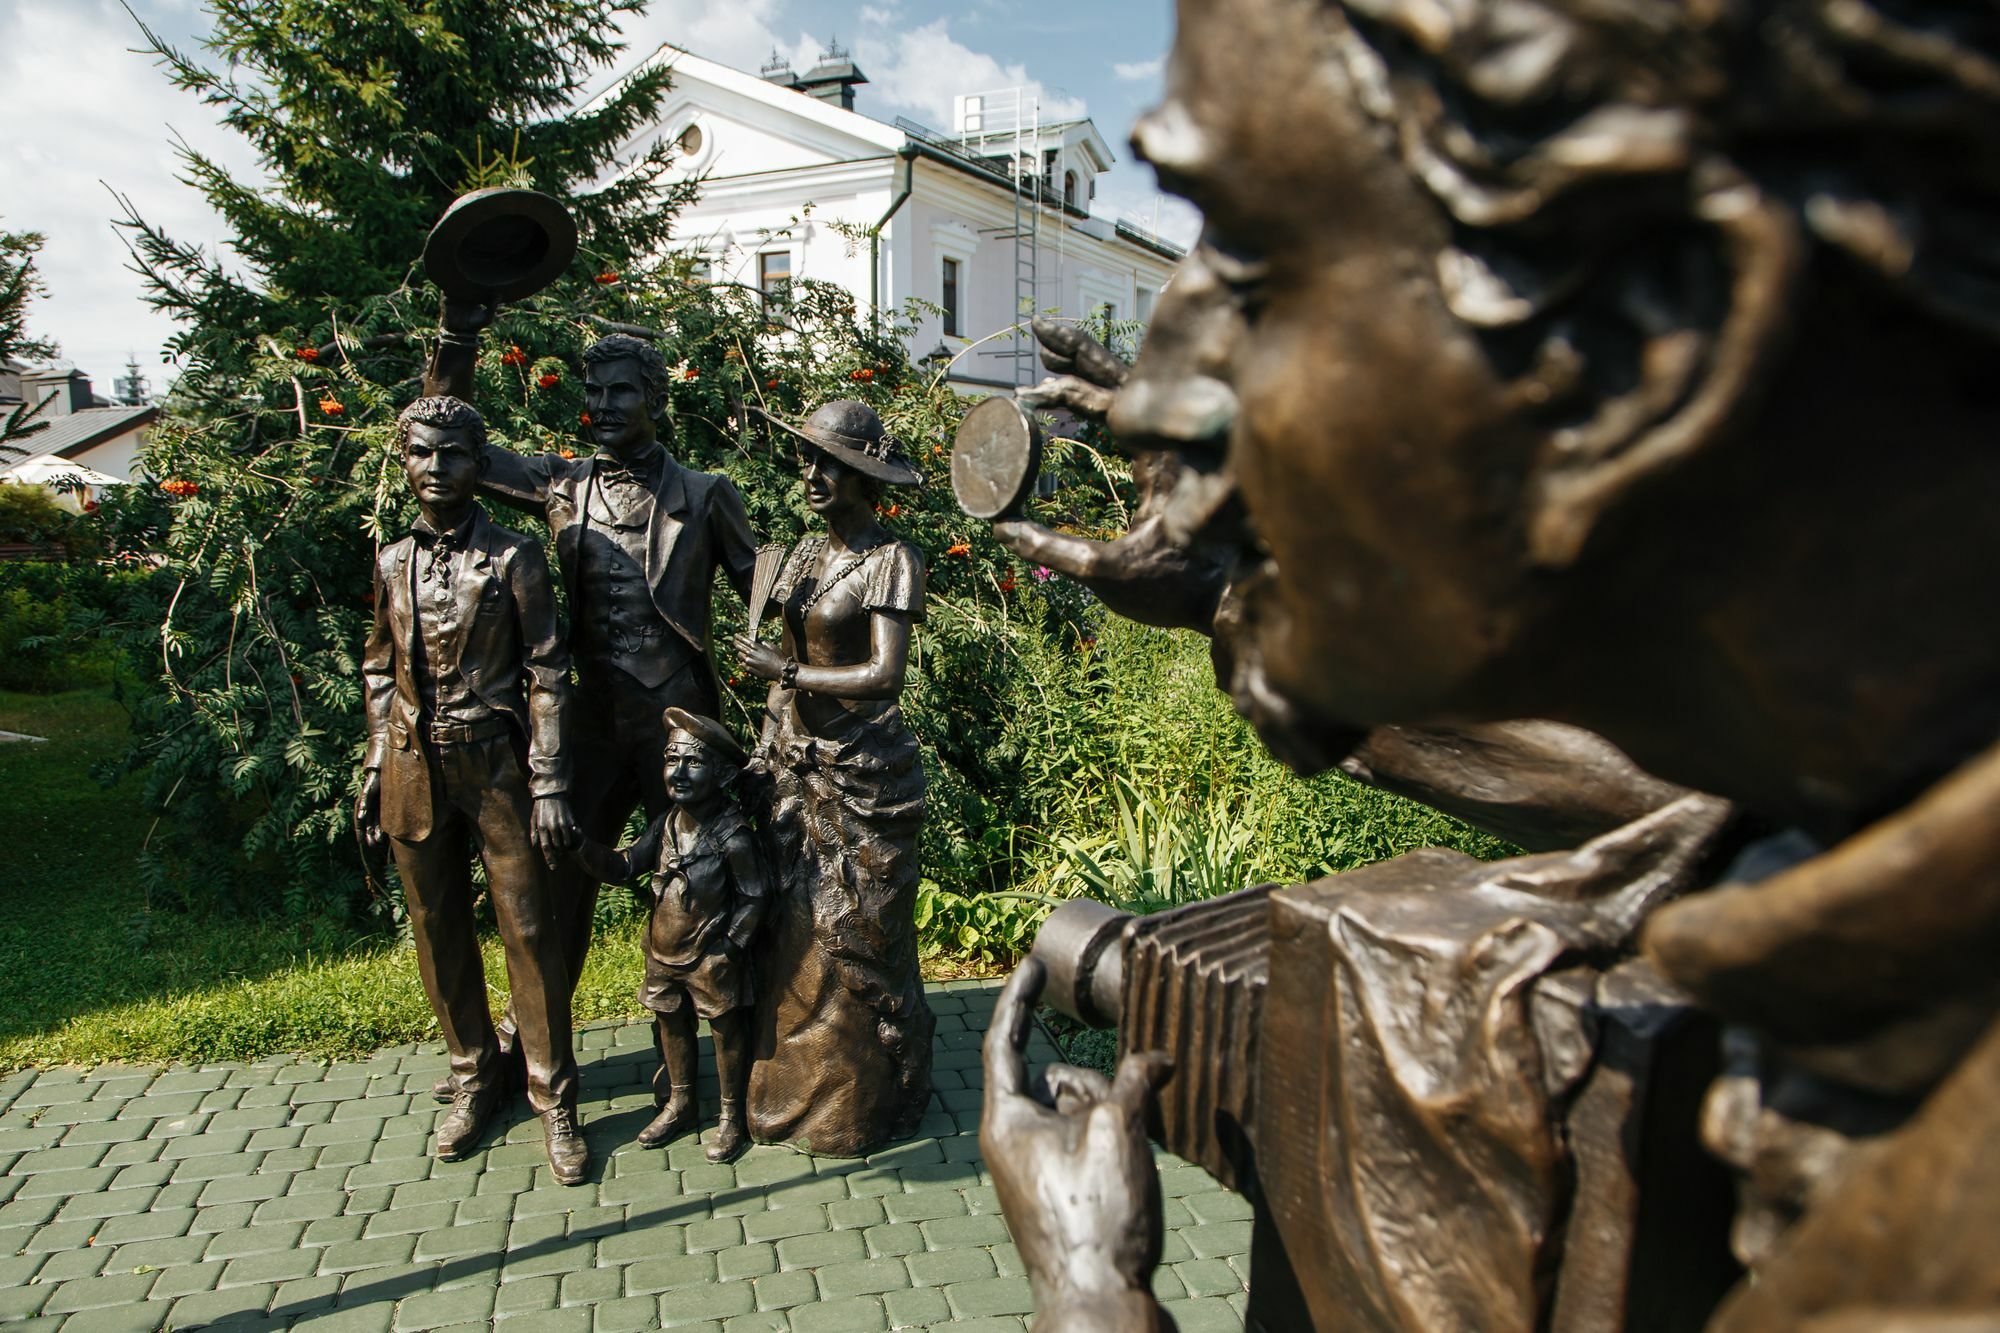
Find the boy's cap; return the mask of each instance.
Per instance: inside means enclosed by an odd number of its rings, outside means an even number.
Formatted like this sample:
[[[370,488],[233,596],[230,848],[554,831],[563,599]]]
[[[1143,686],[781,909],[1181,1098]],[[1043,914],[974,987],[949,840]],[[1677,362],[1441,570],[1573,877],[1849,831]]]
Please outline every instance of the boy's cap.
[[[747,764],[749,756],[732,734],[719,722],[678,707],[670,707],[664,711],[663,718],[668,729],[682,731],[692,735],[713,751],[739,767]]]

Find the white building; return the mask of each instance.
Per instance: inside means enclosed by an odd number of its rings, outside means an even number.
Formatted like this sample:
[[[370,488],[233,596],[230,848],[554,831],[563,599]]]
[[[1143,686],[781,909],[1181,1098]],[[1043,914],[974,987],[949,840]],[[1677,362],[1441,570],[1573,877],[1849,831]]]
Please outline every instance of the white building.
[[[1095,179],[1113,163],[1112,152],[1089,119],[1039,125],[1032,99],[1013,90],[960,97],[955,132],[945,135],[907,121],[886,123],[853,110],[854,90],[866,77],[836,48],[803,76],[774,62],[760,77],[664,45],[645,62],[670,66],[674,80],[658,121],[624,146],[623,157],[664,138],[678,143],[682,171],[703,181],[699,203],[682,215],[678,248],[696,256],[710,278],[774,291],[791,278],[836,282],[854,294],[862,318],[873,308],[892,318],[912,296],[938,306],[918,327],[909,350],[920,358],[942,345],[957,357],[950,377],[970,390],[1030,384],[1042,374],[1013,330],[1024,310],[1076,317],[1103,310],[1116,319],[1145,319],[1182,252],[1131,224],[1090,215]]]
[[[0,365],[0,416],[25,403],[42,403],[33,432],[10,442],[12,452],[0,451],[0,480],[49,486],[54,478],[83,483],[61,492],[62,501],[73,509],[94,499],[96,487],[129,481],[144,474],[137,460],[159,415],[159,408],[140,402],[113,403],[94,394],[90,379],[80,370],[61,368],[36,371],[8,362]]]

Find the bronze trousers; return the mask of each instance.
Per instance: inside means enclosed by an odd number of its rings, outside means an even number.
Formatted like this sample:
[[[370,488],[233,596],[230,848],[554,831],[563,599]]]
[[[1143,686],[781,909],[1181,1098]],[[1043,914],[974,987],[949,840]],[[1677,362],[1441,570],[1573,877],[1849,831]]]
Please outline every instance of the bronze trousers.
[[[529,1102],[538,1113],[575,1101],[577,1072],[573,1051],[569,972],[563,954],[554,879],[529,841],[532,803],[516,739],[505,735],[466,743],[426,746],[433,805],[432,833],[418,841],[391,839],[392,852],[404,885],[423,985],[443,1032],[458,1087],[476,1093],[504,1090],[499,1044],[488,1005],[485,973],[476,935],[470,855],[475,849],[484,867],[503,945],[510,989],[510,1008],[519,1025],[519,1045],[526,1058]]]

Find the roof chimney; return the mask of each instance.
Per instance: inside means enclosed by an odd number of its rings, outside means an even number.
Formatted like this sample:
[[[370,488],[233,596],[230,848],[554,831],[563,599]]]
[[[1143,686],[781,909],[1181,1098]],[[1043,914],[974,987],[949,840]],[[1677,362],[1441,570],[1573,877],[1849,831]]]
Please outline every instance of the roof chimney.
[[[28,392],[25,396],[31,401],[49,400],[43,411],[46,417],[65,416],[94,406],[94,396],[89,378],[79,369],[52,369],[25,377]]]
[[[854,108],[854,87],[869,81],[849,57],[849,53],[834,40],[821,53],[817,64],[805,74],[797,77],[792,86],[809,96],[851,112]]]
[[[797,79],[788,59],[781,55],[774,47],[770,57],[760,69],[760,78],[787,87],[795,87]]]

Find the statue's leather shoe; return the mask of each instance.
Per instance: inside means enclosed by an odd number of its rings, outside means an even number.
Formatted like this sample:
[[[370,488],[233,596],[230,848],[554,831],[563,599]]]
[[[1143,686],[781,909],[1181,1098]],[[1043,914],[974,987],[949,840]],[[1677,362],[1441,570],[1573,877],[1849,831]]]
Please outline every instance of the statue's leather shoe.
[[[732,1116],[726,1108],[714,1137],[705,1154],[710,1163],[724,1163],[732,1161],[748,1147],[750,1142],[740,1111]]]
[[[542,1114],[547,1151],[554,1178],[566,1187],[584,1182],[589,1162],[589,1153],[574,1108],[559,1106]]]
[[[678,1103],[670,1101],[638,1134],[636,1140],[642,1148],[660,1148],[673,1139],[698,1128],[698,1115],[692,1103]]]
[[[498,1091],[472,1092],[457,1090],[454,1094],[451,1108],[436,1126],[435,1154],[440,1160],[457,1161],[477,1146],[500,1099]]]
[[[456,1077],[448,1072],[444,1077],[434,1084],[431,1090],[431,1095],[435,1101],[448,1105],[454,1101],[457,1089]]]

